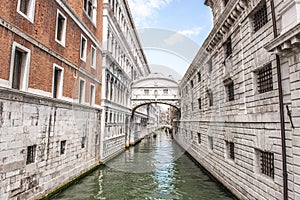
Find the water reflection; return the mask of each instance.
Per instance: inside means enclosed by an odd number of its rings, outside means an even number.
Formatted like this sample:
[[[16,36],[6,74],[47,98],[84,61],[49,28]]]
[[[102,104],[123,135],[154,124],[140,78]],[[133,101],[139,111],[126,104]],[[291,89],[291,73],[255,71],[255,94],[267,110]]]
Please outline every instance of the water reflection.
[[[126,151],[105,166],[101,166],[98,170],[91,174],[63,192],[53,199],[104,199],[113,200],[126,199],[130,200],[134,199],[138,200],[145,199],[153,200],[164,199],[168,200],[175,199],[185,199],[208,200],[220,199],[224,200],[233,199],[233,197],[221,188],[190,160],[183,152],[181,148],[174,144],[170,137],[163,133],[154,138],[149,138],[144,140],[137,146]]]

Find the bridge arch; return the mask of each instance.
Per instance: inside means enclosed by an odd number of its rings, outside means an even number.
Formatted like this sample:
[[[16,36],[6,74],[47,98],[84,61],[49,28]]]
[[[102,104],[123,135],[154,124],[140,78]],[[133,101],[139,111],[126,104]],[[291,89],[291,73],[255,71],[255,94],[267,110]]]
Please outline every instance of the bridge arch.
[[[133,82],[131,86],[132,94],[131,98],[132,104],[132,113],[134,113],[139,107],[155,103],[164,104],[172,106],[178,110],[180,110],[179,103],[178,82],[171,77],[167,77],[161,74],[155,73],[140,79]]]

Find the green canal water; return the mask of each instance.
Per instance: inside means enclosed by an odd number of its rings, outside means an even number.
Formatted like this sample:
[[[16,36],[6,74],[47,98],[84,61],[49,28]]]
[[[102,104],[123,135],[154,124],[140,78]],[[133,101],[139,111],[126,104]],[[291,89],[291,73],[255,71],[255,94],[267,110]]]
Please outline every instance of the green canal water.
[[[212,179],[188,157],[184,153],[182,149],[165,133],[159,133],[156,138],[147,138],[137,145],[127,150],[116,158],[87,176],[54,197],[55,200],[82,200],[86,199],[127,200],[173,200],[177,199],[188,200],[229,200],[235,198],[216,182]]]

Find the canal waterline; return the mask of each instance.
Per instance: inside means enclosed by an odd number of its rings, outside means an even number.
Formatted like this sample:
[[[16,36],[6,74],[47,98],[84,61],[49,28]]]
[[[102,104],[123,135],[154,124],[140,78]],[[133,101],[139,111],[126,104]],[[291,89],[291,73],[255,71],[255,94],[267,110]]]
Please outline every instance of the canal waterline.
[[[169,135],[162,132],[155,138],[151,137],[145,139],[136,146],[129,149],[105,165],[101,166],[95,171],[60,193],[51,199],[61,200],[74,199],[80,200],[83,199],[124,199],[128,200],[135,199],[137,200],[144,199],[154,200],[159,199],[168,199],[209,200],[220,199],[224,200],[235,199],[235,197],[231,194],[218,183],[212,179],[209,175],[195,164],[171,138]]]

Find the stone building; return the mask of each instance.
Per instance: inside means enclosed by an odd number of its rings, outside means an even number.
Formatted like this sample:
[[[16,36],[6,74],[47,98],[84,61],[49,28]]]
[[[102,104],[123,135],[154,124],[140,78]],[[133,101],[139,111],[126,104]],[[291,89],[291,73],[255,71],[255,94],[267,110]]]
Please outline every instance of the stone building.
[[[299,66],[300,60],[300,35],[299,22],[300,10],[299,2],[294,0],[283,1],[263,0],[254,0],[250,1],[242,0],[206,0],[205,4],[212,9],[214,25],[212,29],[180,83],[181,103],[181,118],[175,134],[176,140],[206,169],[240,199],[285,199],[300,199],[300,150],[300,120],[299,104],[300,98],[300,70]]]
[[[103,133],[101,137],[101,160],[106,160],[124,149],[125,145],[129,145],[129,135],[131,131],[140,130],[147,118],[147,107],[140,108],[134,118],[132,120],[131,103],[131,89],[130,89],[132,81],[149,74],[150,70],[139,40],[137,33],[131,14],[127,0],[103,0],[103,7],[103,71],[102,78],[103,82],[102,101],[103,112],[102,115],[101,132]],[[135,133],[139,135],[139,131]],[[138,135],[137,138],[142,137]],[[129,126],[130,122],[132,127]]]
[[[0,65],[0,199],[36,199],[84,172],[98,163],[100,146],[101,98],[102,40],[102,0],[57,0],[53,1],[37,0],[5,0],[1,2],[0,25],[0,50],[1,54]]]

